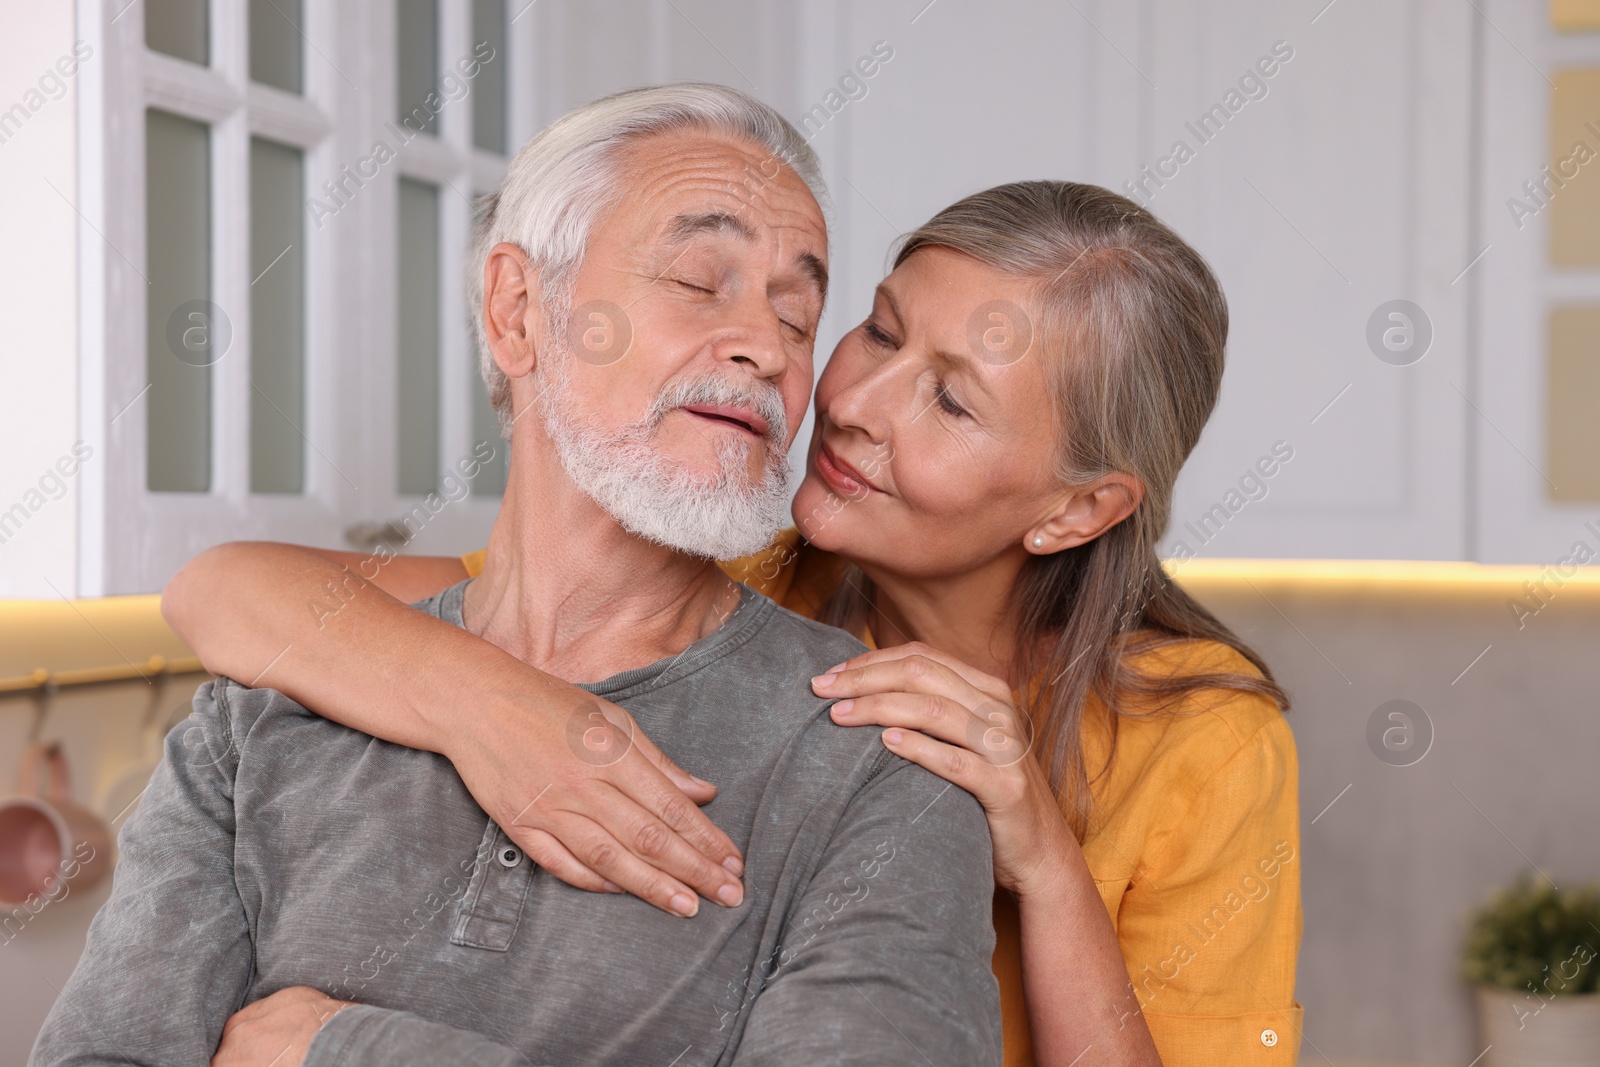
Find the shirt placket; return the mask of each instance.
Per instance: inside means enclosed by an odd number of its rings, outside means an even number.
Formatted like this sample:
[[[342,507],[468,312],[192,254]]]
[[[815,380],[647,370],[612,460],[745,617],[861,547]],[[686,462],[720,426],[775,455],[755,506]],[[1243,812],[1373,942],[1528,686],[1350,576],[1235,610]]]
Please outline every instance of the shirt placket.
[[[536,866],[496,823],[489,820],[480,843],[471,881],[459,908],[451,940],[456,945],[503,952],[508,950],[521,918]]]

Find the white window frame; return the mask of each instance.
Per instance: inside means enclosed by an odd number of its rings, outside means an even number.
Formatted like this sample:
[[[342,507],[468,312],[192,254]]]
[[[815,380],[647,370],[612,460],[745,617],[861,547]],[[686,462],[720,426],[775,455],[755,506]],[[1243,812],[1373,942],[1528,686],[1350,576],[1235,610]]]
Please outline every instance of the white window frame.
[[[250,333],[249,141],[258,135],[304,150],[306,195],[315,195],[344,165],[365,157],[396,112],[395,5],[305,0],[303,95],[289,93],[248,80],[247,0],[210,0],[208,67],[148,51],[144,43],[143,5],[136,0],[78,0],[79,34],[94,50],[83,68],[79,120],[79,211],[81,424],[105,462],[85,465],[79,531],[79,588],[83,596],[156,591],[182,562],[210,545],[234,539],[275,539],[351,549],[344,532],[352,523],[394,520],[427,501],[395,492],[396,203],[401,175],[441,184],[440,471],[471,453],[472,353],[465,329],[463,276],[472,197],[494,188],[506,160],[472,147],[470,98],[441,108],[439,137],[417,137],[324,227],[306,218],[305,487],[302,495],[249,492]],[[231,318],[232,346],[212,367],[212,479],[205,494],[146,490],[146,363],[145,110],[150,106],[211,126],[211,299]],[[514,148],[536,129],[535,21],[508,5],[507,78],[508,145]],[[435,514],[409,550],[458,553],[482,544],[499,498],[467,497]],[[440,0],[440,71],[470,51],[471,0]]]

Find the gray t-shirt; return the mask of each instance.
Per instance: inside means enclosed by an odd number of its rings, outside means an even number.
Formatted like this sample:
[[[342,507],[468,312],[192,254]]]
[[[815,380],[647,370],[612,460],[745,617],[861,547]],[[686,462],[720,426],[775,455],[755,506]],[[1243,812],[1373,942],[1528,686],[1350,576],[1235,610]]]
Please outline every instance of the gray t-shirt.
[[[999,1064],[1001,1039],[993,955],[991,846],[984,815],[972,796],[884,749],[877,728],[838,728],[809,687],[810,676],[862,650],[850,636],[788,612],[746,588],[728,621],[677,656],[584,687],[627,708],[650,738],[686,769],[720,786],[706,812],[744,852],[746,900],[734,910],[704,902],[693,919],[670,916],[631,896],[583,892],[558,881],[523,855],[474,801],[445,757],[388,743],[320,718],[278,692],[220,679],[199,689],[191,716],[168,735],[164,760],[122,837],[113,893],[92,924],[84,954],[43,1028],[30,1063],[206,1065],[237,1008],[296,984],[361,1003],[334,1016],[314,1039],[306,1065],[510,1065]],[[418,606],[459,627],[465,582]]]

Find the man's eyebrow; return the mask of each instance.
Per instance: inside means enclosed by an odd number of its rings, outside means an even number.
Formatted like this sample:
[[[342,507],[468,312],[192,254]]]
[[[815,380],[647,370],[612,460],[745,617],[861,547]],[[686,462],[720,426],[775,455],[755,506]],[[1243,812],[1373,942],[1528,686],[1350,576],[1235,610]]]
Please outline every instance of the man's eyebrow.
[[[742,218],[726,212],[711,211],[679,215],[673,218],[667,229],[667,239],[673,243],[681,243],[699,235],[708,233],[734,237],[741,240],[754,240],[756,230]],[[797,263],[802,274],[814,283],[819,295],[825,299],[828,288],[829,276],[825,263],[813,253],[805,252],[797,256]]]
[[[676,216],[670,223],[667,233],[668,239],[674,242],[685,241],[700,234],[711,233],[734,237],[744,240],[754,240],[755,230],[749,223],[730,213],[713,211],[687,214]]]
[[[814,282],[818,290],[819,296],[825,298],[828,290],[829,277],[827,268],[820,258],[810,252],[803,253],[798,257],[801,271]]]

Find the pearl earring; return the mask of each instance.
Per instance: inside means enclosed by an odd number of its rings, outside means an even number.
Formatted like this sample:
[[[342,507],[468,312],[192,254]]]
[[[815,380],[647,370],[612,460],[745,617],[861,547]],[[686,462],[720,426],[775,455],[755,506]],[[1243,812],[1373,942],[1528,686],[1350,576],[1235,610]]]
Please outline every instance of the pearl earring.
[[[1043,546],[1044,540],[1042,536],[1037,536],[1036,534],[1032,541],[1033,546],[1037,548]]]

